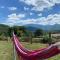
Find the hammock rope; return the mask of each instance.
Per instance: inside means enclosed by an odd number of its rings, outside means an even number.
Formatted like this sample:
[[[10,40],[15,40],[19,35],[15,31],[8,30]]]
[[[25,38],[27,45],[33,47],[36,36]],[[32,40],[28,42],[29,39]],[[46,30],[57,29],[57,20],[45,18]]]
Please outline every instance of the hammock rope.
[[[22,47],[22,45],[19,41],[18,37],[13,33],[13,40],[12,38],[13,42],[13,43],[15,47],[17,54],[19,58],[19,60],[41,60],[49,58],[56,55],[60,53],[60,51],[57,46],[54,46],[52,45],[46,48],[42,48],[41,50],[41,48],[37,50],[32,50],[34,51],[26,49],[23,45]]]

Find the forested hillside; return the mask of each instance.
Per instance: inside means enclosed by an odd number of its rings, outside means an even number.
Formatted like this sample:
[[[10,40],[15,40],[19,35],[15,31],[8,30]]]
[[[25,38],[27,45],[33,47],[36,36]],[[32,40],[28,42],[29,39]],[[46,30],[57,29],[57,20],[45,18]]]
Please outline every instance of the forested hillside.
[[[5,32],[7,32],[9,28],[9,26],[7,25],[0,24],[0,33]]]

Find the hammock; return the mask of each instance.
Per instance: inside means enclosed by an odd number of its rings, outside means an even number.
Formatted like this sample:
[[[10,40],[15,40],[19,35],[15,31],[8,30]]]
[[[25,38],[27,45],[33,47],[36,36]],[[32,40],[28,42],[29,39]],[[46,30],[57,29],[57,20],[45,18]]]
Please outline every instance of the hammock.
[[[31,51],[33,50],[29,50],[25,48],[24,49],[24,45],[23,47],[22,45],[19,41],[18,37],[14,34],[13,35],[13,43],[15,47],[15,49],[17,53],[19,60],[41,60],[49,58],[56,55],[60,53],[60,51],[57,47],[52,45],[46,48],[41,48],[37,50]]]

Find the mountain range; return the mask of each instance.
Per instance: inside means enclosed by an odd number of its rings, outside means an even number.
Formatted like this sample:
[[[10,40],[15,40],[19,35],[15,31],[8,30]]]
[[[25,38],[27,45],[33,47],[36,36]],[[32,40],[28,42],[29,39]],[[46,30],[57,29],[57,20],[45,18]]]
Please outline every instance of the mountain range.
[[[38,29],[41,29],[45,31],[59,31],[60,33],[60,24],[50,25],[45,25],[33,24],[27,24],[25,25],[24,25],[27,30],[34,31]],[[8,31],[9,26],[7,25],[0,24],[0,32],[4,32]]]
[[[47,31],[60,31],[60,24],[50,25],[44,25],[32,24],[28,24],[24,26],[26,27],[26,29],[33,31],[38,30],[36,29],[41,29]]]

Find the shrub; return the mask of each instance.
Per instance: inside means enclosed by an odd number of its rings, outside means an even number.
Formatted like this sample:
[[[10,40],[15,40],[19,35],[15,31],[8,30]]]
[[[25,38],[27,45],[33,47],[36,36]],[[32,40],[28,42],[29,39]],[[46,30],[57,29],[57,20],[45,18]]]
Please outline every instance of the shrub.
[[[29,42],[30,38],[28,37],[21,37],[20,40],[22,42]]]
[[[43,34],[43,30],[42,29],[38,29],[34,32],[34,36],[37,37],[44,35]]]
[[[42,43],[46,43],[51,44],[52,42],[52,38],[50,38],[47,36],[43,37],[43,39],[41,41]]]

